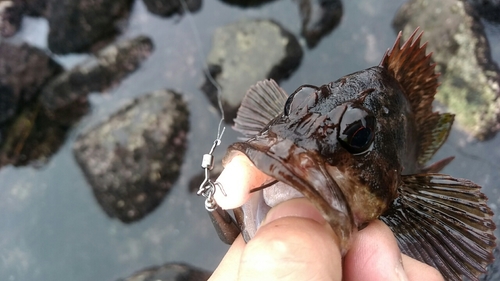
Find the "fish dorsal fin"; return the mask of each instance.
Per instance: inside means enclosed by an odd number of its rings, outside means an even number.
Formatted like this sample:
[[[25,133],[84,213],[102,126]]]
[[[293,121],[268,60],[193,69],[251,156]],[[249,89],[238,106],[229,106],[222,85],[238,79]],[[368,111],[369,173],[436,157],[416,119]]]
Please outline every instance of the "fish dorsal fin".
[[[400,196],[380,218],[385,223],[391,228],[403,253],[432,266],[439,270],[446,280],[470,280],[479,280],[479,275],[485,272],[487,265],[493,261],[492,253],[495,247],[494,224],[492,220],[493,213],[487,205],[487,198],[480,191],[480,187],[472,182],[464,179],[457,179],[447,175],[439,174],[419,174],[403,176],[401,185],[398,189]]]
[[[288,97],[286,93],[273,79],[261,81],[252,86],[247,92],[237,112],[237,116],[234,120],[235,124],[233,128],[246,136],[244,137],[251,137],[257,134],[272,120],[283,112],[284,105]]]
[[[419,148],[418,162],[422,166],[427,162],[446,139],[449,133],[453,120],[452,114],[439,114],[432,111],[432,104],[439,85],[438,80],[439,74],[435,74],[435,63],[431,63],[431,57],[432,53],[426,54],[426,50],[427,42],[421,45],[420,43],[423,32],[420,32],[418,27],[411,35],[406,42],[401,45],[402,32],[399,33],[393,47],[386,52],[379,66],[385,68],[401,85],[409,101],[414,114],[417,128]]]

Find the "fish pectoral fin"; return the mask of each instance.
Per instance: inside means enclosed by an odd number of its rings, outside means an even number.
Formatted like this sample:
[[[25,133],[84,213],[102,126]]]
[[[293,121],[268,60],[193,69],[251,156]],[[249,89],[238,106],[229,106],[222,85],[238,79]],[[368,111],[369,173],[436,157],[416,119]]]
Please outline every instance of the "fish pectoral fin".
[[[247,92],[237,112],[237,116],[234,120],[235,124],[233,128],[246,136],[244,137],[252,137],[259,133],[268,123],[283,112],[284,105],[288,97],[286,93],[273,79],[261,81],[252,86]]]
[[[450,157],[445,158],[438,161],[428,166],[427,166],[420,170],[420,173],[438,173],[450,163],[454,160],[455,157],[454,156],[450,156]]]
[[[420,147],[420,151],[418,159],[418,163],[422,166],[424,166],[428,160],[429,161],[439,148],[441,147],[448,137],[454,120],[454,115],[449,113],[444,113],[440,114],[434,113],[424,120],[423,126],[419,139]]]
[[[478,280],[480,274],[486,272],[486,266],[493,261],[492,253],[495,246],[495,237],[493,233],[495,226],[492,220],[492,212],[486,203],[487,199],[485,195],[480,192],[480,187],[472,182],[464,179],[457,179],[447,175],[436,174],[403,175],[403,183],[398,189],[400,195],[380,218],[384,222],[391,228],[403,253],[428,264],[439,270],[446,280],[463,280],[464,276],[472,280]]]

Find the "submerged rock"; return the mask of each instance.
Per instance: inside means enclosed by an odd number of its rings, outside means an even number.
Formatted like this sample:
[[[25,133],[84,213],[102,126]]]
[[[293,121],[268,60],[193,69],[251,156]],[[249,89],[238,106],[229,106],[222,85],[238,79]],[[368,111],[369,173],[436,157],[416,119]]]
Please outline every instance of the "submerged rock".
[[[343,13],[343,8],[341,0],[299,0],[299,10],[302,21],[302,35],[306,40],[308,47],[311,48],[315,47],[323,37],[331,32],[339,23]]]
[[[209,278],[212,273],[208,271],[201,269],[197,268],[193,266],[182,263],[168,263],[162,266],[156,266],[144,269],[126,278],[121,278],[116,281],[205,281]]]
[[[134,100],[132,104],[120,110],[103,123],[78,137],[74,146],[74,155],[92,188],[97,200],[105,212],[112,218],[117,218],[123,222],[128,223],[139,220],[155,209],[163,200],[178,176],[183,160],[189,126],[188,121],[188,110],[180,94],[166,90],[160,90]]]
[[[16,164],[18,160],[22,157],[21,150],[23,151],[26,140],[33,130],[34,124],[38,114],[37,109],[32,107],[28,107],[18,115],[13,122],[9,122],[5,129],[4,138],[1,143],[0,150],[0,167],[10,164]]]
[[[101,92],[117,83],[126,76],[137,69],[142,61],[144,61],[152,53],[153,45],[151,39],[143,36],[140,36],[134,39],[118,43],[107,47],[102,50],[94,57],[68,71],[63,73],[54,79],[42,90],[41,101],[44,107],[49,111],[61,110],[68,107],[76,102],[87,101],[87,95],[93,92]]]
[[[302,58],[303,52],[296,38],[277,23],[267,20],[244,20],[218,28],[214,33],[212,49],[207,59],[209,71],[221,88],[221,100],[225,113],[225,122],[232,123],[238,108],[247,90],[258,81],[268,78],[272,78],[278,81],[289,76],[299,65]],[[213,104],[217,106],[217,91],[208,78],[202,88]]]
[[[26,44],[18,46],[5,43],[0,43],[0,167],[11,164],[15,166],[20,166],[35,162],[41,164],[60,147],[64,139],[68,127],[59,125],[49,121],[47,116],[40,111],[40,106],[37,99],[42,88],[51,79],[62,71],[62,67],[48,56],[44,51]]]
[[[428,41],[428,50],[433,53],[432,59],[437,63],[437,70],[442,73],[440,78],[442,83],[438,90],[437,100],[449,107],[449,111],[456,114],[457,124],[470,134],[480,139],[485,139],[494,135],[500,128],[500,72],[498,67],[491,57],[489,44],[480,20],[477,15],[466,2],[453,0],[432,1],[420,0],[411,0],[401,7],[394,20],[394,26],[397,31],[403,30],[404,37],[408,37],[413,30],[419,25],[424,32],[423,41]]]
[[[271,2],[276,0],[221,0],[221,1],[226,3],[232,5],[243,7],[252,7],[259,6],[266,3]]]
[[[0,124],[5,123],[5,121],[12,117],[15,113],[17,109],[18,104],[17,102],[18,100],[13,91],[12,88],[5,85],[0,84]],[[1,137],[0,139],[0,144],[1,142]]]
[[[0,167],[10,164],[17,166],[32,164],[40,165],[46,163],[51,155],[55,153],[65,140],[67,132],[71,125],[87,112],[89,107],[87,96],[90,92],[102,91],[116,84],[125,76],[136,69],[141,61],[148,57],[152,47],[151,40],[142,36],[133,40],[120,43],[102,50],[97,57],[89,60],[87,62],[57,76],[62,68],[43,52],[35,48],[24,45],[18,47],[5,44],[0,44]]]
[[[63,144],[70,126],[60,124],[54,121],[45,114],[39,103],[33,103],[23,109],[21,113],[15,117],[13,121],[4,128],[5,132],[3,141],[0,139],[1,144],[0,149],[0,168],[6,165],[21,166],[31,164],[37,168],[48,162],[50,158],[60,147]]]
[[[489,21],[497,23],[500,23],[500,0],[464,0],[471,4],[481,17]]]
[[[18,2],[22,2],[23,9],[25,14],[31,16],[36,16],[34,17],[40,16],[44,16],[46,12],[46,8],[48,0],[17,0]]]
[[[49,80],[62,71],[62,67],[43,51],[37,48],[24,44],[18,46],[3,42],[0,45],[0,124],[6,121],[10,118],[25,104],[33,100],[39,94],[40,90]]]
[[[174,14],[182,14],[185,12],[183,7],[180,1],[184,1],[187,9],[191,12],[196,12],[201,8],[202,2],[201,0],[142,0],[147,7],[148,11],[154,14],[162,16],[170,16]]]
[[[21,23],[23,10],[21,6],[15,4],[13,1],[8,0],[6,1],[0,1],[0,36],[5,37],[9,37],[15,34],[19,30]]]
[[[128,16],[133,0],[102,0],[97,2],[92,0],[48,0],[46,16],[48,20],[50,31],[48,37],[48,45],[50,50],[55,53],[60,54],[88,52],[94,44],[100,41],[111,39],[118,31],[117,27],[120,20]]]

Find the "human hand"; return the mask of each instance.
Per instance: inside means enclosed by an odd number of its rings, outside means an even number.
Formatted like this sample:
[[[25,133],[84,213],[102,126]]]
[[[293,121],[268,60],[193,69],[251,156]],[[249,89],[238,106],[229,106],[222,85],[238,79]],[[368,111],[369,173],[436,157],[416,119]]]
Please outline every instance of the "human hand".
[[[348,281],[355,280],[422,280],[431,281],[443,280],[441,274],[434,268],[402,254],[391,230],[381,221],[373,221],[365,228],[354,235],[350,248],[345,257],[341,257],[338,238],[322,216],[308,200],[302,198],[286,201],[272,208],[256,234],[249,242],[245,243],[241,235],[235,241],[209,280],[340,280]],[[258,186],[268,178],[254,167],[245,156],[237,156],[228,165],[217,181],[225,188],[226,198],[216,197],[218,204],[220,199],[224,206],[241,203],[251,187]]]

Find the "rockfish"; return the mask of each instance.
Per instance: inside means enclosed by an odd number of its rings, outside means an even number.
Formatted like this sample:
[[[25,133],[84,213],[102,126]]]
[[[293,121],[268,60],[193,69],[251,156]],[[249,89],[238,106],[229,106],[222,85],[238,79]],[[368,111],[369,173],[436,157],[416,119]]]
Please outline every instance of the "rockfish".
[[[320,211],[340,239],[342,254],[347,252],[351,236],[375,219],[380,219],[392,229],[402,253],[435,267],[448,280],[477,279],[493,259],[492,252],[495,247],[493,215],[479,186],[470,181],[438,173],[454,157],[450,157],[430,165],[426,164],[447,139],[454,119],[454,114],[434,112],[432,105],[438,86],[438,77],[431,62],[431,54],[426,54],[426,44],[420,45],[422,33],[417,30],[402,45],[400,32],[393,47],[387,51],[379,65],[346,76],[322,86],[304,85],[288,96],[273,80],[262,81],[251,87],[241,105],[235,120],[235,129],[243,133],[248,139],[229,146],[224,162],[228,162],[237,154],[245,154],[258,169],[276,180],[253,189],[250,199],[234,212],[238,226],[246,241],[252,238],[269,209],[279,203],[292,198],[305,197]]]

